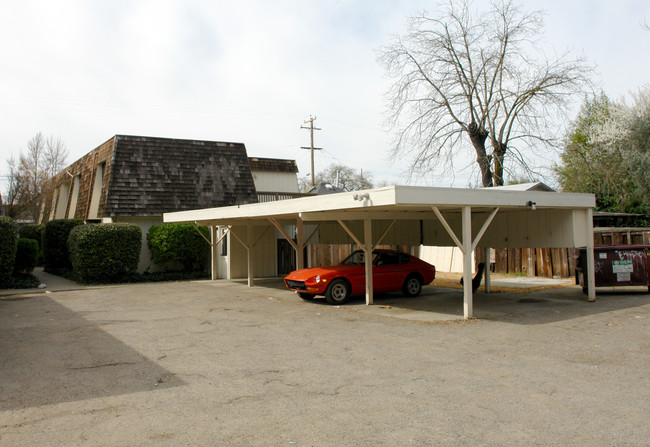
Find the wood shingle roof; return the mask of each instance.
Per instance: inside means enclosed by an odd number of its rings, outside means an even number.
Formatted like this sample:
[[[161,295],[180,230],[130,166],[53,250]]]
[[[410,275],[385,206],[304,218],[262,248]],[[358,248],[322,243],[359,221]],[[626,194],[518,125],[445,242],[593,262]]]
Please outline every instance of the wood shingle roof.
[[[114,151],[103,216],[158,216],[167,211],[176,210],[186,210],[251,203],[257,202],[256,192],[244,144],[208,141],[118,135],[114,136]]]

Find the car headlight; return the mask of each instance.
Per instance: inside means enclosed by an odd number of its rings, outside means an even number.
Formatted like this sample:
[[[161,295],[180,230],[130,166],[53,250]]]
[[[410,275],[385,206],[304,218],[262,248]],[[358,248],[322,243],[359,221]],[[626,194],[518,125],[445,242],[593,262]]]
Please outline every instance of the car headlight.
[[[318,275],[314,278],[317,284],[318,283],[322,280],[321,279],[319,275]]]

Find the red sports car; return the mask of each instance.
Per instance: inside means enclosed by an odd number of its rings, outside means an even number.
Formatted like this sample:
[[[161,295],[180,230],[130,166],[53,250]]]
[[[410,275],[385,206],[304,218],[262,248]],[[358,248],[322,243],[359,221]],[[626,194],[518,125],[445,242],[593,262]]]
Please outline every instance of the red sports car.
[[[297,292],[300,297],[306,300],[311,300],[317,295],[324,295],[329,304],[341,304],[347,301],[350,296],[365,294],[365,253],[360,250],[354,252],[338,265],[333,266],[309,268],[294,271],[284,278],[285,283],[288,288]],[[423,285],[431,283],[435,277],[435,270],[434,266],[411,255],[392,250],[382,250],[378,249],[373,251],[372,271],[373,275],[373,292],[389,292],[401,290],[405,296],[413,297],[419,295]]]

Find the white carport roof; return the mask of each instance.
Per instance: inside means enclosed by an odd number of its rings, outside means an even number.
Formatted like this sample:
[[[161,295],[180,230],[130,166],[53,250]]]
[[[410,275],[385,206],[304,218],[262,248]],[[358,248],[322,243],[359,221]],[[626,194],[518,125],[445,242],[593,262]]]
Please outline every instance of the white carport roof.
[[[168,213],[164,213],[164,222],[190,222],[204,226],[272,225],[282,232],[296,250],[298,269],[303,265],[302,250],[314,234],[305,239],[303,233],[303,223],[317,223],[321,242],[349,242],[351,238],[367,252],[381,242],[399,245],[457,245],[464,254],[464,272],[465,318],[472,317],[471,252],[478,247],[573,247],[586,246],[592,253],[587,259],[593,261],[593,241],[592,210],[595,205],[594,194],[574,194],[540,191],[521,191],[505,189],[471,189],[400,186],[394,185],[375,189],[260,203]],[[366,303],[372,304],[372,283],[371,266],[367,264]],[[593,279],[593,262],[587,266],[589,299],[595,299]],[[297,226],[297,242],[293,242],[281,227],[288,222]],[[250,260],[254,246],[253,241],[243,242],[249,252],[249,285],[253,284],[252,264]],[[218,241],[213,230],[213,252]]]

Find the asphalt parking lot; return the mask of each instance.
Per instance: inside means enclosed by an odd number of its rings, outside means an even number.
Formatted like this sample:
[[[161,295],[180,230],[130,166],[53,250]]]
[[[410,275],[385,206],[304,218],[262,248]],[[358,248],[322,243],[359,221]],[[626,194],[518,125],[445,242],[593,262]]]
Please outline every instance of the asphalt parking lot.
[[[409,300],[392,294],[376,297],[374,306],[365,306],[363,298],[338,308],[319,302],[304,302],[276,281],[258,281],[258,287],[248,288],[244,282],[201,282],[134,285],[0,297],[0,446],[452,446],[459,445],[506,446],[647,446],[650,438],[650,295],[643,292],[599,294],[597,303],[585,302],[577,286],[529,293],[476,294],[474,304],[477,320],[462,321],[462,291],[428,286],[421,297]]]

